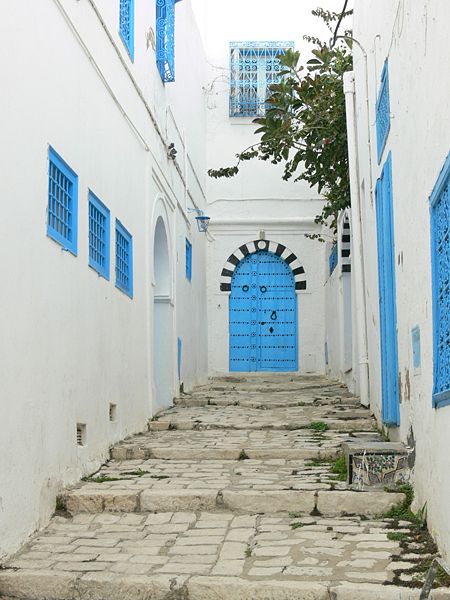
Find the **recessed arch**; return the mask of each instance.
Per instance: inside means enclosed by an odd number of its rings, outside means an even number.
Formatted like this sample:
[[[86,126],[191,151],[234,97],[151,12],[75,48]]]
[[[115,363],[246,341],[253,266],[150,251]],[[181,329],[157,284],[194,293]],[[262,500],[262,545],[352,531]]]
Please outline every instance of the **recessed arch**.
[[[306,290],[307,284],[305,270],[296,255],[288,248],[284,245],[280,243],[268,240],[253,240],[237,248],[228,258],[221,272],[220,289],[223,292],[227,292],[231,293],[231,280],[235,270],[240,261],[249,255],[261,251],[267,251],[277,255],[285,261],[291,269],[295,280],[295,290],[298,292],[302,290]]]

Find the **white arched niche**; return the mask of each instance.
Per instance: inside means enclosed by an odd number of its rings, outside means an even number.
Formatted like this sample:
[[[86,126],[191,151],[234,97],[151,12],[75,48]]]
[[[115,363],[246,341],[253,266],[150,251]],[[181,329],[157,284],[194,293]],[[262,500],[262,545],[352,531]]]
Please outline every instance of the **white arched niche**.
[[[173,320],[171,296],[171,264],[169,250],[169,244],[166,224],[164,219],[161,215],[157,217],[154,233],[154,258],[153,271],[154,275],[153,326],[153,342],[152,346],[153,362],[153,414],[171,405],[173,397],[173,388],[174,384],[173,377]]]

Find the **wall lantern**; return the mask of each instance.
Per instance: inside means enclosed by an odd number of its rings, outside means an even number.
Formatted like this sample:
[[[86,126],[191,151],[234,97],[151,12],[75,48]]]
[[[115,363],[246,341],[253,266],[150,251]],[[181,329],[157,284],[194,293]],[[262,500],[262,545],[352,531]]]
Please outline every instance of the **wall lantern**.
[[[197,223],[198,231],[206,233],[207,232],[210,220],[210,217],[204,214],[204,213],[201,209],[195,208],[188,208],[189,213],[190,212],[194,212],[198,215],[195,218]]]

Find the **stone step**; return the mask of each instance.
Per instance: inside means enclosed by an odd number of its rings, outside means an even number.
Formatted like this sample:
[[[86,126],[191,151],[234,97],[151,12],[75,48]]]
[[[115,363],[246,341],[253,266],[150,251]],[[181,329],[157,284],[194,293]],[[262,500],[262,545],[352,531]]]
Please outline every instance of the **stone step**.
[[[233,430],[208,429],[204,430],[176,430],[154,431],[130,437],[112,448],[110,454],[112,459],[119,460],[155,459],[192,460],[236,460],[246,457],[253,459],[317,459],[335,457],[339,454],[342,442],[348,439],[349,434],[332,431],[316,432],[308,429],[288,430]]]
[[[159,431],[168,429],[189,430],[211,429],[260,430],[266,429],[283,430],[308,429],[316,427],[343,432],[362,431],[373,431],[376,423],[371,419],[367,409],[352,409],[334,410],[328,406],[322,407],[309,407],[305,406],[274,408],[270,410],[237,406],[216,406],[210,405],[195,407],[175,407],[158,414],[156,418],[149,423],[149,429]]]
[[[337,476],[332,473],[332,463],[317,464],[306,461],[276,460],[266,461],[169,461],[147,460],[112,464],[103,468],[78,488],[67,491],[64,496],[65,504],[69,513],[130,512],[154,512],[220,510],[226,509],[244,512],[300,512],[307,515],[318,512],[328,516],[355,514],[368,517],[383,513],[403,500],[404,494],[380,492],[361,492],[347,489],[346,484],[337,480]]]
[[[304,406],[331,406],[333,411],[337,407],[342,410],[347,410],[351,411],[360,409],[361,405],[358,399],[327,398],[307,395],[296,396],[287,392],[281,394],[273,395],[268,398],[261,394],[242,394],[234,392],[219,396],[211,393],[193,394],[191,395],[185,394],[173,400],[175,406],[180,407],[225,406],[237,406],[262,409],[277,408],[296,407],[300,404]],[[361,409],[361,416],[366,416],[368,411]]]
[[[426,551],[427,541],[418,542],[414,530],[405,522],[398,531],[390,520],[366,521],[357,518],[327,519],[320,517],[299,518],[286,515],[234,515],[230,513],[186,513],[77,515],[72,519],[54,517],[47,529],[34,536],[24,548],[0,570],[0,595],[3,599],[42,600],[192,600],[399,600],[419,599],[419,589],[408,587],[411,578],[417,577],[416,585],[420,587],[429,555]],[[433,590],[433,600],[450,600],[450,589]],[[391,533],[402,533],[403,543],[393,540]]]

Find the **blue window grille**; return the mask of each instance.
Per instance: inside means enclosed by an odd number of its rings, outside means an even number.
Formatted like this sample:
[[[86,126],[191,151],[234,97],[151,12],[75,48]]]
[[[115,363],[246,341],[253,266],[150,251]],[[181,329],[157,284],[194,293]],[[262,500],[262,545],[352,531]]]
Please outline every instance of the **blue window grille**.
[[[48,174],[49,178],[48,191],[48,211],[47,234],[64,248],[77,256],[78,178],[76,174],[54,150],[50,147],[48,152],[49,168]]]
[[[190,281],[191,281],[192,275],[192,244],[186,238],[186,250],[185,254],[186,262],[186,278]]]
[[[120,0],[119,30],[120,35],[132,60],[134,60],[134,0]]]
[[[335,243],[330,254],[329,258],[329,262],[330,276],[338,265],[338,247]]]
[[[282,68],[279,59],[286,50],[295,47],[293,42],[272,42],[230,42],[230,104],[229,111],[230,117],[251,117],[264,116],[266,109],[267,99],[270,93],[269,86],[279,81]]]
[[[175,40],[175,3],[181,0],[156,0],[156,57],[157,65],[161,78],[163,82],[173,82],[175,79],[175,54],[174,50]]]
[[[115,268],[116,272],[116,287],[132,298],[133,296],[133,271],[132,248],[132,236],[116,218],[116,264]]]
[[[89,195],[88,209],[89,213],[89,265],[102,276],[109,280],[110,274],[110,211],[90,190]]]
[[[377,145],[378,162],[380,162],[390,128],[390,109],[389,88],[388,67],[388,63],[386,59],[382,72],[380,88],[376,105],[376,123]]]
[[[431,223],[433,298],[434,344],[434,382],[433,401],[435,407],[450,404],[450,152],[430,197]]]

